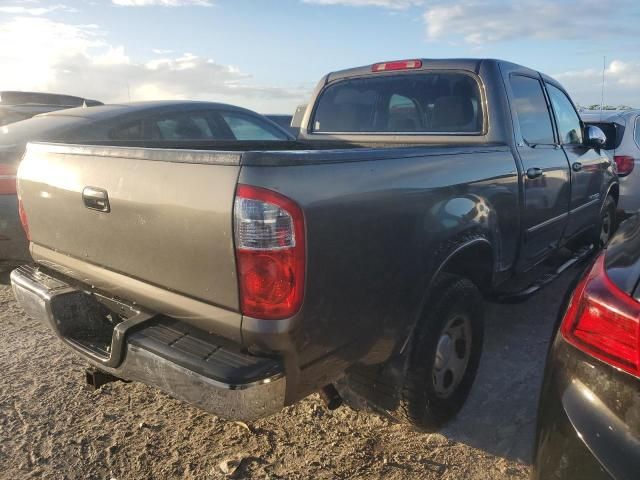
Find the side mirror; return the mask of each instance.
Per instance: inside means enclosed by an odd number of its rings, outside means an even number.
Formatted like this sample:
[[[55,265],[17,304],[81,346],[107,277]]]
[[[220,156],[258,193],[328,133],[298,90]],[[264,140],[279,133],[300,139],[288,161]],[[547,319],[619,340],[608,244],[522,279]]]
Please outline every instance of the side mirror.
[[[585,145],[589,147],[599,149],[604,148],[607,139],[605,134],[599,127],[591,125],[587,125],[585,129]]]
[[[298,129],[302,128],[302,122],[307,108],[307,104],[298,105],[292,119],[291,123],[291,127]]]

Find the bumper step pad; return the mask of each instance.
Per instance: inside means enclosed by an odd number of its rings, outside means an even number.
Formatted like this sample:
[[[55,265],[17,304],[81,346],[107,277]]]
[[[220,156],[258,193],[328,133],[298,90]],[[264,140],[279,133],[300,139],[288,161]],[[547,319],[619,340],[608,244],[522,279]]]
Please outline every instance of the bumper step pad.
[[[141,328],[128,336],[127,342],[131,345],[137,346],[190,370],[206,377],[233,385],[247,385],[265,378],[271,378],[282,374],[282,365],[278,360],[261,357],[256,357],[242,352],[238,345],[227,342],[223,339],[167,317],[156,317]]]

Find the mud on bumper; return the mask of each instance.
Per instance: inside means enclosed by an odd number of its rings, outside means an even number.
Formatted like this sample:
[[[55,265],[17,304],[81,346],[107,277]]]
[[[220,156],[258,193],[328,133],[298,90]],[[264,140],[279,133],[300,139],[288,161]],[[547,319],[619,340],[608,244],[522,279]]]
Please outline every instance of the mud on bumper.
[[[148,313],[126,303],[75,287],[57,275],[53,276],[37,267],[23,266],[11,272],[11,282],[15,297],[29,316],[48,325],[65,344],[100,370],[123,379],[140,382],[159,388],[174,397],[185,401],[224,418],[249,421],[275,413],[284,406],[286,380],[281,362],[275,359],[251,356],[241,351],[240,347],[224,339],[168,317]]]

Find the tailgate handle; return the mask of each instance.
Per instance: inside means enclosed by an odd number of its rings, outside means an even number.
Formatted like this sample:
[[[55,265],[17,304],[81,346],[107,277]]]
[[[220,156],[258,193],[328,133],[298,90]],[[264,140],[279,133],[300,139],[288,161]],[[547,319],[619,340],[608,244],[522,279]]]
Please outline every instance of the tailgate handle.
[[[110,210],[110,205],[107,191],[101,188],[91,187],[88,186],[83,189],[82,194],[83,201],[85,206],[90,209],[108,213]]]

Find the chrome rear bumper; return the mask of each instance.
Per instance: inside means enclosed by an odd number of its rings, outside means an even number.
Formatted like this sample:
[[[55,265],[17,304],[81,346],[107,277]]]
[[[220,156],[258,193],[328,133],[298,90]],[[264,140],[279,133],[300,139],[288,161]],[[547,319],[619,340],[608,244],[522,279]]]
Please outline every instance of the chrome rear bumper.
[[[29,316],[48,325],[63,342],[97,368],[122,379],[141,382],[159,388],[174,397],[185,401],[224,418],[250,421],[275,413],[284,406],[286,380],[281,362],[273,359],[256,357],[243,353],[238,346],[226,340],[167,317],[153,315],[113,299],[103,299],[96,292],[84,291],[69,284],[63,279],[31,266],[22,266],[11,273],[12,289],[17,300]],[[93,324],[106,306],[121,315],[122,319],[107,332],[110,337],[97,348],[95,330],[104,330],[104,321]],[[89,332],[85,338],[77,332]]]

